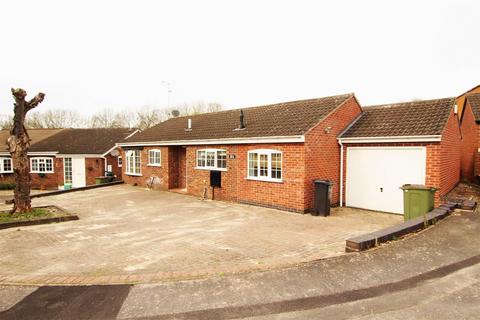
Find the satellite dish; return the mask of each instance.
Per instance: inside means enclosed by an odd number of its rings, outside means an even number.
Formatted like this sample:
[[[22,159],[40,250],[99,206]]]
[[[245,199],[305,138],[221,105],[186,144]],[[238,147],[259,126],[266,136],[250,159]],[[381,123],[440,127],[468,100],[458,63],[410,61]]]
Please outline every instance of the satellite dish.
[[[120,155],[120,152],[116,149],[115,149],[111,151],[110,154],[110,155],[115,157]]]
[[[179,110],[172,110],[171,113],[173,117],[178,117],[180,114]]]

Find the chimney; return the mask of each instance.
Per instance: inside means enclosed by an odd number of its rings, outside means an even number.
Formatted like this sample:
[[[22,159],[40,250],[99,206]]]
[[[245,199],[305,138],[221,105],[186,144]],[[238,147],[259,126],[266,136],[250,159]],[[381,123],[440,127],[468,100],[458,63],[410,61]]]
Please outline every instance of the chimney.
[[[192,131],[192,120],[193,119],[189,118],[187,120],[187,127],[183,130],[188,131]]]
[[[239,129],[245,129],[244,118],[243,110],[241,110],[240,113],[240,122]]]

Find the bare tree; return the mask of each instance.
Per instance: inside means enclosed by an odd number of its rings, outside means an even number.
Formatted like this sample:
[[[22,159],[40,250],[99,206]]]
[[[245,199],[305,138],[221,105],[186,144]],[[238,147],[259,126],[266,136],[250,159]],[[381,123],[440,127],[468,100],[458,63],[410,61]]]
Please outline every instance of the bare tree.
[[[31,181],[28,157],[28,152],[30,141],[25,125],[25,119],[28,111],[33,109],[44,100],[45,94],[39,93],[32,99],[28,103],[25,99],[27,95],[26,91],[19,88],[15,89],[11,88],[12,94],[15,100],[14,109],[13,125],[11,129],[7,144],[12,160],[16,184],[14,192],[14,206],[10,213],[20,212],[31,212],[31,201],[30,197]]]
[[[165,120],[165,113],[160,109],[152,107],[145,107],[141,109],[139,109],[136,113],[136,123],[135,127],[144,130],[153,126]]]
[[[90,119],[88,126],[94,128],[117,128],[128,127],[128,119],[125,114],[119,113],[115,113],[110,109],[106,108],[101,111],[93,115]]]

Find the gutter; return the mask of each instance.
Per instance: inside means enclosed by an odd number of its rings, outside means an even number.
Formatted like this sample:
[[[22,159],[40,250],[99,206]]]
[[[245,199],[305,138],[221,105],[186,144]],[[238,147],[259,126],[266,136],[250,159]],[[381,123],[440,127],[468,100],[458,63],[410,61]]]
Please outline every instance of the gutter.
[[[440,142],[443,135],[424,135],[422,136],[401,136],[367,137],[352,137],[342,138],[341,136],[338,138],[339,142],[346,143],[383,143],[406,142]]]
[[[301,143],[305,142],[305,135],[298,135],[296,136],[282,136],[262,137],[240,138],[211,139],[189,140],[176,140],[164,141],[142,142],[125,142],[116,144],[117,147],[149,146],[183,145],[208,145],[231,144],[238,144],[261,143]]]

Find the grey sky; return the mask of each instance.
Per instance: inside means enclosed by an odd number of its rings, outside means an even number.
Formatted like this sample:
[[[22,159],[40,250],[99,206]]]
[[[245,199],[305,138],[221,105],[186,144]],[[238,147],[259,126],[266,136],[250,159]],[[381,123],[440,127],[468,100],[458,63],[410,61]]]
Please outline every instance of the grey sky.
[[[6,114],[12,107],[10,87],[23,87],[32,95],[41,90],[48,95],[41,108],[59,108],[74,109],[86,114],[107,107],[115,109],[136,108],[146,105],[167,106],[167,91],[161,81],[169,81],[172,85],[172,105],[196,100],[217,101],[231,108],[354,92],[363,105],[423,98],[454,96],[480,83],[480,42],[477,37],[480,26],[480,1],[215,1],[14,1],[0,2],[0,25],[2,44],[0,55],[0,114]]]

